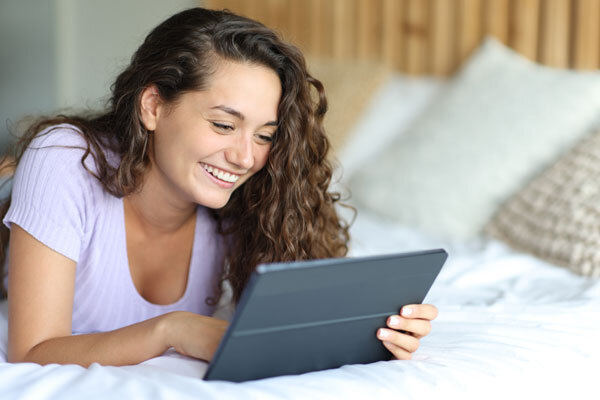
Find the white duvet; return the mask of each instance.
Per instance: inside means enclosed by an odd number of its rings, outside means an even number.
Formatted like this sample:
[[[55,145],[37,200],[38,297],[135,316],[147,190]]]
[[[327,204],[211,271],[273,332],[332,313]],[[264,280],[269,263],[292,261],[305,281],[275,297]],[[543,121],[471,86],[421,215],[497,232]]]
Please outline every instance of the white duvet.
[[[201,379],[206,369],[206,363],[170,353],[135,366],[108,367],[95,364],[90,367],[0,363],[0,399],[139,398],[165,399],[172,398],[299,399],[372,398],[420,399],[435,398],[547,398],[600,398],[596,379],[600,365],[600,281],[583,278],[529,256],[513,252],[497,242],[481,242],[458,246],[426,238],[362,212],[352,230],[354,236],[352,254],[361,255],[430,248],[443,246],[449,251],[450,257],[425,301],[438,305],[440,315],[433,325],[433,332],[424,339],[413,360],[381,362],[369,365],[349,365],[338,369],[237,384],[222,382],[206,382]],[[6,302],[0,304],[0,360],[4,362],[7,336]]]

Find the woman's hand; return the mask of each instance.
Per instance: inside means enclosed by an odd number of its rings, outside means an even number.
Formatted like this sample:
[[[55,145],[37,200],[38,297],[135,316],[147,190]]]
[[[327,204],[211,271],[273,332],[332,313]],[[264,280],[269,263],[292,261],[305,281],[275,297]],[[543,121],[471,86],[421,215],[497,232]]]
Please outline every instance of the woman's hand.
[[[437,317],[438,311],[435,306],[427,304],[416,304],[403,306],[399,315],[390,316],[387,320],[387,328],[380,328],[377,332],[377,337],[382,341],[384,345],[392,354],[394,359],[406,360],[410,359],[419,346],[419,340],[431,332],[431,321]]]
[[[210,362],[229,324],[227,321],[188,312],[173,312],[165,315],[163,322],[163,331],[166,336],[166,341],[169,347],[173,347],[178,353]]]

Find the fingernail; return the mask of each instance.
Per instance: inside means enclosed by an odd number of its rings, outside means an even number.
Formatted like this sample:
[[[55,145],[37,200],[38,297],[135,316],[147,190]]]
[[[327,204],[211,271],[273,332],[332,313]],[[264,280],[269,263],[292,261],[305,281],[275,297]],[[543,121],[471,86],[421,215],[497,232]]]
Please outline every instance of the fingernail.
[[[381,329],[379,331],[379,337],[382,338],[387,338],[389,336],[389,332],[387,330]]]
[[[399,318],[395,316],[391,316],[390,319],[390,325],[395,326],[400,324],[400,320]]]
[[[402,311],[402,315],[404,316],[408,316],[412,314],[412,309],[410,308],[403,308]]]

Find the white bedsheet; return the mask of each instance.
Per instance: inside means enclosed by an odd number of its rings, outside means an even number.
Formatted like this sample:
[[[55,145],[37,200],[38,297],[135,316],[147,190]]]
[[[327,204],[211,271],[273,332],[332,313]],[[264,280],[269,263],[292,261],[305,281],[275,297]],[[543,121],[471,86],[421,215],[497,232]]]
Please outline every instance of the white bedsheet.
[[[426,300],[438,306],[440,315],[433,325],[433,332],[424,339],[413,360],[382,362],[369,365],[352,365],[332,370],[244,383],[206,382],[200,379],[206,369],[205,363],[171,353],[136,366],[108,367],[95,364],[90,367],[0,363],[0,398],[46,399],[95,398],[214,398],[259,399],[282,398],[299,399],[376,398],[420,399],[437,398],[533,398],[600,398],[596,379],[600,365],[600,281],[583,278],[529,256],[513,252],[497,242],[484,242],[458,246],[422,237],[409,230],[387,223],[362,212],[352,230],[354,237],[352,255],[385,253],[445,246],[451,255]],[[0,362],[5,359],[6,335],[6,304],[2,302],[0,317]]]

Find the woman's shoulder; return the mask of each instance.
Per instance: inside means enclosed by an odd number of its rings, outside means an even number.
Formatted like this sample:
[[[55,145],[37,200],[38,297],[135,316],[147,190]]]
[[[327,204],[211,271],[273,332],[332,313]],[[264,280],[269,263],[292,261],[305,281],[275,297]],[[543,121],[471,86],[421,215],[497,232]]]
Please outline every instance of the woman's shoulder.
[[[87,233],[91,231],[97,216],[105,210],[108,199],[99,182],[87,169],[88,159],[92,159],[90,165],[94,164],[93,157],[86,157],[84,167],[82,160],[87,148],[87,142],[81,131],[75,126],[64,124],[49,127],[43,130],[31,140],[20,158],[12,181],[10,207],[3,220],[4,224],[9,227],[14,223],[18,225],[38,240],[56,251],[77,262]]]
[[[68,124],[61,124],[48,127],[35,136],[27,146],[20,158],[12,181],[13,193],[29,185],[36,193],[41,191],[41,187],[50,190],[62,190],[66,192],[84,192],[89,196],[102,197],[104,193],[103,187],[97,176],[97,158],[92,150],[86,155],[89,146],[86,138],[78,127]]]
[[[72,124],[62,123],[64,124],[53,125],[44,129],[37,134],[28,145],[28,149],[35,149],[58,148],[86,150],[87,146],[87,142],[80,128]]]
[[[54,166],[63,173],[67,173],[74,174],[79,173],[89,178],[93,177],[97,170],[95,151],[89,144],[88,140],[80,128],[72,124],[65,123],[57,125],[49,126],[38,133],[30,142],[24,152],[22,161],[27,158],[27,164],[35,165],[41,167],[48,168]],[[104,149],[106,158],[112,161],[115,157],[111,154],[108,149]]]

